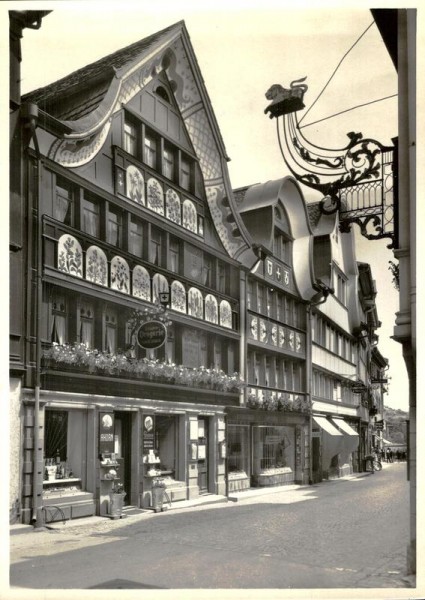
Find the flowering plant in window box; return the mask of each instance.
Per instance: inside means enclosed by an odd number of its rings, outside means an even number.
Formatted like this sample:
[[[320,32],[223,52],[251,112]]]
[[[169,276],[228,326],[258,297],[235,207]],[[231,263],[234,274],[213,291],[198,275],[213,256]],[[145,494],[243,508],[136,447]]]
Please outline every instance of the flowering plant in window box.
[[[45,366],[69,366],[78,370],[82,369],[92,373],[100,373],[118,376],[126,376],[147,379],[160,383],[173,383],[193,387],[204,387],[208,389],[226,392],[237,392],[245,385],[240,375],[236,373],[229,375],[219,369],[192,368],[152,359],[144,358],[139,360],[132,358],[121,352],[112,354],[94,349],[90,349],[83,343],[61,345],[55,344],[44,351],[43,357]]]

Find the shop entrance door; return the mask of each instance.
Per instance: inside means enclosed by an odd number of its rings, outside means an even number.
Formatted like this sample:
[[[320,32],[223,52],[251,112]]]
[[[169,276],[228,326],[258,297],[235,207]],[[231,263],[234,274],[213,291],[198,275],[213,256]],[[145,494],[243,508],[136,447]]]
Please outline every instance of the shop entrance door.
[[[119,463],[118,472],[119,479],[116,483],[122,484],[126,493],[124,504],[130,504],[131,490],[131,412],[115,412],[114,417],[115,424],[114,437],[114,451],[116,455],[117,461]]]
[[[208,417],[203,417],[198,419],[198,485],[200,494],[204,494],[208,493]]]
[[[313,434],[312,443],[312,473],[313,483],[317,483],[322,481],[321,455],[321,438]]]

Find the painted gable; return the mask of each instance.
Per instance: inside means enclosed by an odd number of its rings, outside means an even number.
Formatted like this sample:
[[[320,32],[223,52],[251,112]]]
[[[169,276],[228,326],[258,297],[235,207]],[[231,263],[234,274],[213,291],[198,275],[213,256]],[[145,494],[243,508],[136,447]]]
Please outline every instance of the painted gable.
[[[205,192],[212,221],[222,244],[230,257],[239,260],[248,267],[252,267],[256,260],[249,233],[238,213],[230,184],[227,164],[228,159],[223,142],[184,23],[181,22],[149,38],[149,43],[143,41],[101,60],[102,67],[113,73],[103,97],[98,96],[94,109],[74,120],[65,120],[60,123],[68,132],[53,141],[47,151],[48,157],[65,167],[85,169],[106,146],[109,134],[113,134],[114,122],[122,107],[137,104],[137,97],[144,98],[145,104],[140,110],[149,111],[149,86],[160,76],[166,78],[173,90],[175,101],[184,123],[186,132],[198,158],[205,188]],[[81,70],[77,84],[88,87],[96,69],[89,67]],[[67,93],[66,78],[61,83],[59,95]],[[44,96],[42,91],[38,90],[33,99]],[[75,86],[75,76],[72,80]]]

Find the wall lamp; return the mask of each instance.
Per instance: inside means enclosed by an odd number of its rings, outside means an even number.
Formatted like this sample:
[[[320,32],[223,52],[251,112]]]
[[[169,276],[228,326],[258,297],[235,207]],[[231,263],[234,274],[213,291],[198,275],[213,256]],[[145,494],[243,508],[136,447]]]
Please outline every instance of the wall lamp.
[[[335,290],[327,285],[319,279],[317,279],[317,282],[313,284],[313,289],[316,289],[316,294],[311,298],[310,303],[312,306],[316,306],[325,302],[327,298],[330,294],[334,294]]]

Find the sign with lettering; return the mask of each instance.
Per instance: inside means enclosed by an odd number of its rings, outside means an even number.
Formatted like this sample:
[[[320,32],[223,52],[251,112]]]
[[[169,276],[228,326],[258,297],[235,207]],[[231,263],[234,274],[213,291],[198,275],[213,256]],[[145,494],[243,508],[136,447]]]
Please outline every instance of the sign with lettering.
[[[165,343],[167,335],[167,330],[165,325],[161,321],[153,320],[152,321],[148,321],[142,324],[139,329],[136,336],[137,342],[143,349],[155,349],[161,347]]]
[[[99,454],[108,453],[114,453],[114,414],[111,410],[110,412],[99,412]]]
[[[143,455],[149,454],[149,450],[155,449],[154,441],[155,433],[155,416],[148,414],[144,414],[142,418],[143,424]]]

